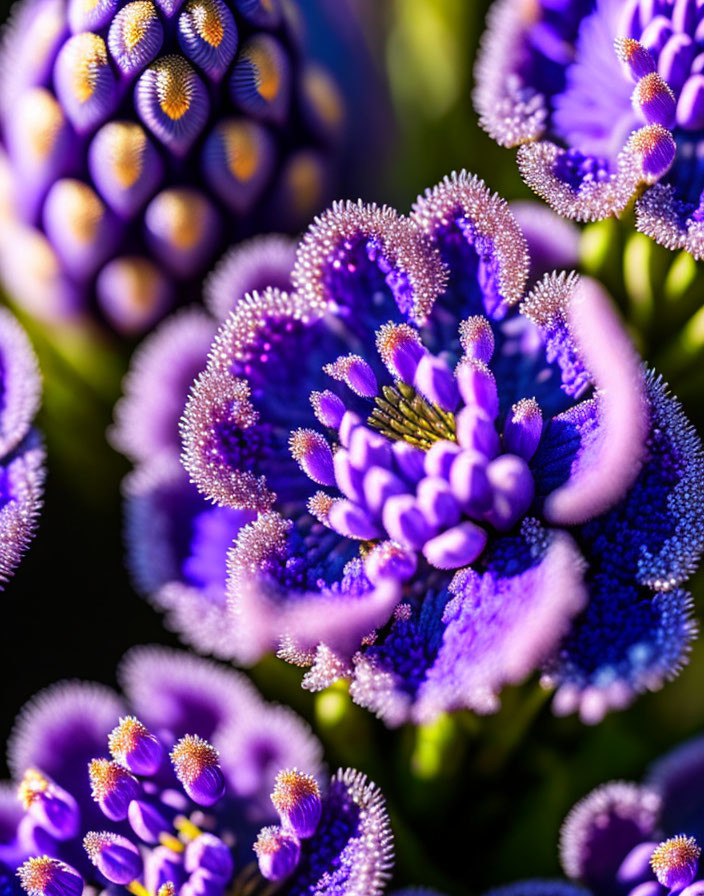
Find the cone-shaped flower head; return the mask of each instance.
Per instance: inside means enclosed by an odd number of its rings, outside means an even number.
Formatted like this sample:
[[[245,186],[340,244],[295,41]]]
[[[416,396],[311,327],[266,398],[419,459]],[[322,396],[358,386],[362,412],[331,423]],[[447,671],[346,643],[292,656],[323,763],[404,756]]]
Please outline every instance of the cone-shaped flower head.
[[[39,435],[32,427],[32,421],[38,409],[41,391],[41,383],[35,355],[26,335],[12,315],[5,308],[0,308],[0,591],[13,572],[32,539],[35,530],[43,492],[44,472],[44,451]]]
[[[476,70],[475,103],[485,129],[503,146],[519,145],[518,162],[524,180],[562,215],[586,222],[618,214],[636,197],[637,228],[670,249],[686,249],[699,259],[704,258],[704,171],[701,152],[704,145],[704,58],[701,43],[704,32],[704,8],[694,0],[647,2],[640,0],[597,0],[593,2],[496,0],[490,12]]]
[[[184,465],[197,489],[224,512],[257,515],[236,532],[226,560],[232,654],[245,663],[272,649],[295,664],[311,666],[303,685],[314,690],[348,676],[353,697],[392,724],[425,720],[452,709],[494,710],[502,687],[543,668],[545,685],[557,688],[555,711],[579,711],[591,723],[677,672],[694,632],[688,595],[681,587],[694,568],[703,544],[704,460],[700,443],[661,379],[645,370],[598,284],[569,275],[548,275],[526,292],[529,264],[525,240],[507,205],[474,177],[453,175],[417,201],[411,218],[377,206],[338,203],[314,222],[299,244],[290,292],[271,288],[241,300],[215,337],[205,369],[194,383],[182,422]]]
[[[486,896],[610,896],[667,896],[673,894],[700,896],[704,891],[704,878],[699,866],[701,837],[704,832],[704,800],[702,786],[704,779],[704,738],[700,737],[670,752],[654,765],[644,785],[622,782],[613,782],[602,785],[575,805],[565,821],[561,833],[559,853],[563,870],[571,882],[525,881],[493,891]]]
[[[2,812],[5,831],[0,869],[12,894],[25,892],[30,896],[80,896],[83,886],[121,888],[135,896],[216,896],[244,892],[257,896],[271,891],[269,881],[280,882],[280,896],[383,896],[393,859],[392,839],[382,793],[360,773],[347,769],[326,780],[320,765],[321,746],[303,721],[286,709],[264,703],[244,677],[211,662],[160,648],[137,648],[129,653],[121,669],[125,698],[97,685],[70,683],[55,685],[36,697],[21,713],[11,739],[9,758],[13,771],[32,761],[19,786],[22,812]],[[147,763],[138,751],[140,742],[159,745],[159,763]],[[116,732],[123,742],[137,742],[135,748],[115,748]],[[140,754],[141,770],[122,764]],[[50,800],[61,800],[64,810],[51,814]],[[38,801],[43,800],[43,812],[34,811]],[[66,824],[69,801],[72,826]]]
[[[5,33],[0,54],[0,129],[3,200],[1,275],[7,289],[33,313],[49,320],[90,309],[124,333],[142,332],[166,312],[207,269],[225,243],[270,228],[298,230],[329,198],[344,113],[334,82],[305,56],[296,3],[258,0],[109,0],[86,7],[72,0],[21,0]]]

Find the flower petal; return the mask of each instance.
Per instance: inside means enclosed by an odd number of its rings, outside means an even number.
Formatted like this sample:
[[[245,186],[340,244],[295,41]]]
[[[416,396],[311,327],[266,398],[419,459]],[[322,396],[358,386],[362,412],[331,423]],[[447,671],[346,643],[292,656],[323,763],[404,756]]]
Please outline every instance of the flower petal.
[[[23,443],[0,464],[0,590],[14,571],[34,535],[42,502],[45,468],[45,451],[37,431],[31,431]]]
[[[98,684],[72,681],[57,683],[36,694],[20,711],[9,738],[7,754],[9,767],[14,778],[19,780],[27,768],[34,767],[71,793],[79,803],[85,825],[101,825],[105,818],[91,797],[89,777],[86,773],[87,764],[93,757],[104,755],[107,749],[107,737],[125,711],[124,703],[113,690]]]
[[[0,458],[9,453],[24,438],[39,407],[41,391],[41,384],[37,361],[28,338],[14,317],[5,308],[0,308]]]
[[[377,787],[358,771],[349,769],[337,771],[323,800],[323,814],[317,830],[311,839],[305,842],[300,863],[287,885],[288,896],[347,896],[381,896],[385,889],[393,862],[393,839],[383,797]]]
[[[595,177],[591,172],[595,165],[602,164],[601,160],[564,149],[549,141],[524,144],[518,151],[518,163],[521,174],[526,183],[560,215],[578,221],[593,221],[620,214],[635,196],[639,187],[644,184],[650,185],[667,172],[675,156],[675,141],[670,132],[662,126],[653,124],[641,128],[631,134],[613,167],[606,165]]]
[[[419,691],[435,661],[442,645],[445,628],[443,613],[450,596],[446,589],[436,594],[431,590],[425,597],[418,609],[405,602],[397,607],[390,630],[376,643],[354,657],[353,677],[349,693],[356,702],[372,711],[390,727],[397,727],[412,718]]]
[[[134,647],[125,655],[118,669],[119,680],[133,710],[143,723],[157,733],[164,730],[176,738],[188,733],[197,735],[209,741],[213,740],[243,713],[249,711],[257,696],[252,686],[244,676],[228,668],[186,652],[155,646]]]
[[[568,877],[583,882],[596,893],[614,893],[615,876],[622,861],[632,848],[643,841],[651,838],[659,823],[660,799],[656,792],[648,788],[625,782],[611,782],[598,787],[574,806],[563,824],[560,839],[560,861]]]
[[[524,39],[524,33],[533,21],[533,7],[513,0],[498,0],[491,6],[487,19],[487,28],[481,42],[475,72],[474,104],[480,116],[480,124],[495,141],[507,147],[538,139],[543,133],[548,115],[546,98],[540,91],[521,82],[518,70],[529,49]]]
[[[269,288],[262,294],[249,295],[242,299],[218,333],[211,350],[208,367],[194,384],[181,423],[185,467],[203,495],[224,506],[265,510],[278,498],[281,502],[304,501],[310,492],[309,481],[289,454],[287,447],[291,429],[311,422],[310,392],[328,380],[322,369],[325,361],[334,360],[336,350],[345,350],[348,345],[328,328],[320,313],[296,295]]]
[[[626,708],[639,693],[656,690],[677,674],[686,662],[691,643],[698,631],[692,618],[693,604],[691,596],[681,589],[655,593],[638,586],[635,580],[623,575],[607,558],[615,549],[611,542],[606,548],[607,559],[589,554],[591,562],[588,579],[589,601],[586,611],[574,621],[572,630],[547,668],[543,683],[549,687],[557,686],[552,708],[560,716],[579,709],[582,720],[589,724],[599,723],[608,710]]]
[[[554,319],[565,314],[568,340],[572,341],[577,359],[582,362],[597,390],[596,404],[568,413],[569,423],[577,422],[577,428],[586,417],[592,425],[580,427],[585,436],[573,460],[568,478],[545,498],[544,516],[551,524],[570,525],[581,523],[605,511],[623,497],[637,475],[646,452],[647,407],[643,372],[634,350],[601,288],[592,280],[574,282],[565,309],[551,307],[548,292],[543,292],[541,307],[535,292],[525,304],[527,313],[548,329],[555,326]],[[560,451],[548,434],[541,444],[536,466],[550,462],[551,454]],[[556,429],[564,431],[564,423],[560,420]],[[596,424],[591,420],[594,413],[598,416]]]
[[[232,659],[236,622],[227,609],[225,590],[227,552],[241,527],[253,520],[254,513],[211,506],[189,482],[186,473],[176,457],[162,454],[134,471],[124,481],[127,557],[127,562],[138,589],[146,594],[157,608],[167,613],[166,625],[200,652],[211,653],[222,659]]]
[[[386,623],[399,599],[399,588],[395,581],[388,579],[375,586],[366,578],[361,560],[353,558],[357,552],[356,544],[316,524],[309,536],[304,539],[291,523],[275,513],[268,511],[242,530],[228,558],[229,571],[228,588],[231,611],[238,620],[238,655],[242,662],[253,662],[267,651],[281,646],[290,661],[302,666],[312,663],[317,646],[323,644],[337,656],[350,657],[358,649],[364,638]]]
[[[419,227],[438,247],[440,254],[450,273],[447,289],[439,300],[439,307],[451,313],[455,324],[464,317],[481,313],[498,318],[505,315],[508,305],[517,303],[522,297],[529,270],[529,259],[525,239],[505,200],[492,193],[479,178],[462,171],[447,177],[415,202],[412,217]]]
[[[650,767],[646,780],[646,785],[659,794],[662,804],[660,816],[663,830],[668,831],[683,830],[689,832],[699,840],[704,837],[704,804],[701,796],[704,783],[704,737],[700,736],[690,740],[668,752]]]
[[[9,782],[0,782],[0,852],[5,844],[9,844],[14,840],[17,826],[24,814],[23,809],[17,797],[17,790],[13,783]]]
[[[584,563],[573,541],[566,534],[546,532],[534,521],[526,521],[520,537],[508,537],[497,541],[486,559],[486,571],[481,574],[470,568],[457,573],[450,588],[455,597],[444,608],[442,642],[418,690],[409,715],[416,722],[427,722],[443,712],[470,707],[478,712],[494,712],[498,705],[497,695],[503,686],[523,680],[560,641],[572,617],[584,604],[586,594],[582,581]],[[354,685],[355,699],[393,717],[396,724],[402,719],[398,697],[383,695],[384,681],[365,674],[371,685],[359,678]],[[371,661],[371,671],[376,675],[386,675],[386,687],[400,692],[400,678],[408,674],[409,661],[402,663],[398,655],[393,657],[395,668],[380,651]]]
[[[683,249],[690,253],[696,260],[704,260],[704,224],[701,207],[678,200],[676,188],[672,184],[659,183],[650,187],[636,203],[636,226],[639,231],[649,236],[661,245],[672,250]]]
[[[300,243],[292,276],[294,286],[313,310],[334,307],[350,326],[357,327],[362,321],[372,329],[390,319],[424,322],[445,285],[446,273],[441,261],[427,238],[413,222],[390,208],[360,203],[336,203],[314,221]],[[386,300],[372,304],[368,300],[373,295]]]
[[[217,320],[224,321],[246,294],[265,291],[268,286],[285,291],[292,290],[291,275],[296,255],[296,242],[288,236],[269,234],[245,241],[227,252],[218,263],[206,282],[204,292],[204,300],[208,308]]]
[[[197,375],[206,365],[208,352],[215,333],[215,324],[204,314],[195,308],[177,312],[165,321],[143,341],[133,355],[128,373],[123,382],[123,396],[115,406],[114,423],[109,434],[112,445],[135,462],[148,460],[164,450],[177,454],[180,450],[179,420],[186,404],[189,389]]]
[[[650,373],[646,379],[649,420],[646,457],[638,475],[623,498],[607,512],[580,527],[576,536],[591,564],[588,575],[589,604],[548,670],[547,681],[558,685],[554,709],[562,714],[579,708],[584,719],[598,722],[607,709],[625,707],[637,693],[658,688],[684,664],[696,628],[692,620],[692,600],[679,586],[691,575],[704,545],[702,517],[704,462],[700,441],[661,379]],[[595,439],[598,416],[594,402],[586,402],[549,424],[538,452],[553,459],[547,465],[539,458],[536,479],[539,491],[551,488],[565,476],[583,445]],[[618,545],[618,563],[614,562],[614,545]]]

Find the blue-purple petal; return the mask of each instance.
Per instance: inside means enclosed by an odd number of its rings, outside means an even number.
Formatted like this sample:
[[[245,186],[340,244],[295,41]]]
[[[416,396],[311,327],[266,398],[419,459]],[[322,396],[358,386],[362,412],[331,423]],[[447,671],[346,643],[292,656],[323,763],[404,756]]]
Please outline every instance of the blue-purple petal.
[[[323,801],[323,813],[318,829],[312,838],[305,842],[300,863],[287,887],[287,896],[382,896],[389,878],[393,857],[392,837],[383,797],[377,787],[361,773],[349,769],[335,773]]]

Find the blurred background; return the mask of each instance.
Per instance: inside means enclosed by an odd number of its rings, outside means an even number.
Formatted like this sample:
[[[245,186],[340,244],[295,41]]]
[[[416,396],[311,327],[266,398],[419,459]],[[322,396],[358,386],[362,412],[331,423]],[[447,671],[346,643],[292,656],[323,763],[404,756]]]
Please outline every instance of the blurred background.
[[[704,731],[704,646],[697,646],[687,667],[675,682],[591,730],[573,719],[555,719],[535,681],[504,693],[501,712],[485,719],[462,713],[425,729],[388,731],[370,715],[352,706],[344,689],[334,689],[316,698],[299,688],[300,672],[272,659],[250,671],[265,696],[285,700],[312,722],[325,744],[329,765],[354,764],[380,784],[389,801],[397,843],[396,882],[435,886],[451,894],[480,893],[487,887],[519,877],[558,875],[557,842],[560,823],[575,800],[606,779],[641,777],[651,759],[686,737]],[[114,668],[127,648],[136,643],[178,644],[156,613],[134,590],[124,569],[120,485],[129,464],[106,444],[105,434],[134,343],[103,332],[57,335],[23,317],[40,359],[44,380],[44,404],[38,421],[48,444],[49,476],[38,536],[2,598],[3,623],[0,627],[1,701],[0,740],[5,738],[22,703],[39,689],[60,678],[94,679],[115,685]],[[345,198],[375,199],[408,210],[416,195],[454,169],[468,168],[508,199],[529,198],[516,170],[513,152],[500,149],[478,129],[471,102],[472,68],[488,0],[303,0],[311,52],[338,73],[350,110],[346,152],[355,164]],[[612,292],[645,357],[662,371],[682,400],[691,419],[704,431],[704,316],[700,310],[704,280],[689,257],[672,255],[635,235],[629,221],[587,227],[581,236],[582,268],[601,277]],[[701,575],[693,582],[699,613],[704,612]],[[360,64],[372,66],[373,77],[359,78]]]

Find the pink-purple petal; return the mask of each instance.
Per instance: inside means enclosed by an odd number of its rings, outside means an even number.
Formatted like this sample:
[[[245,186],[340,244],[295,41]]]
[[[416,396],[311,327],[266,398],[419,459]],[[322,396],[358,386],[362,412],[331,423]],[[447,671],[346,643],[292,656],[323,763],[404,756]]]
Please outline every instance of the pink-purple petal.
[[[545,518],[552,524],[573,525],[583,522],[605,511],[623,497],[637,475],[646,453],[647,407],[643,370],[632,346],[603,291],[594,281],[582,280],[578,288],[580,293],[568,306],[570,331],[596,386],[599,415],[599,425],[594,439],[579,457],[573,466],[569,480],[547,496],[544,507]]]

